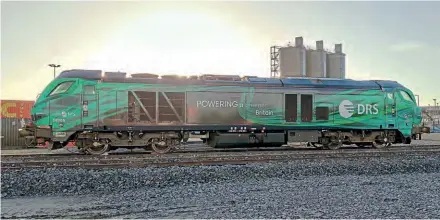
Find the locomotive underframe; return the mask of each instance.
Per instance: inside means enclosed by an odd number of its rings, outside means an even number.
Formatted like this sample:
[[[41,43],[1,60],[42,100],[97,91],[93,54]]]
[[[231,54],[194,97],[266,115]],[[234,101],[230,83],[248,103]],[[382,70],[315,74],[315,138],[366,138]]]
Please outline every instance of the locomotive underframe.
[[[268,131],[262,130],[249,132],[237,131],[218,131],[200,132],[199,137],[209,146],[215,148],[242,147],[280,147],[284,145],[289,145],[300,142],[308,143],[316,147],[321,147],[334,150],[346,145],[355,144],[359,146],[371,146],[377,148],[382,148],[390,145],[393,143],[408,143],[408,139],[403,139],[397,130],[347,130],[343,131],[329,130],[300,130]],[[179,148],[182,143],[186,142],[191,135],[190,131],[175,131],[153,132],[140,131],[130,130],[131,131],[107,132],[101,132],[85,131],[75,134],[74,140],[80,150],[93,154],[101,154],[107,151],[122,148],[140,148],[151,149],[158,153],[167,153]],[[64,145],[59,143],[58,148]]]
[[[26,135],[32,134],[37,138],[37,142],[42,142],[49,141],[51,150],[64,147],[70,141],[75,141],[77,146],[83,151],[93,154],[101,154],[107,151],[122,148],[140,148],[151,149],[156,152],[161,153],[167,153],[179,148],[182,142],[186,142],[188,138],[196,136],[202,139],[208,146],[216,148],[239,147],[270,147],[288,145],[300,142],[306,142],[316,147],[322,147],[328,149],[338,149],[344,145],[372,146],[376,148],[380,148],[385,147],[393,143],[403,143],[410,144],[411,138],[404,138],[398,130],[318,130],[278,130],[252,129],[252,131],[244,130],[214,130],[206,131],[184,130],[168,130],[156,131],[136,130],[136,126],[128,130],[110,131],[112,130],[84,130],[73,134],[65,141],[53,141],[52,133],[50,128],[44,128],[32,127],[26,129]]]

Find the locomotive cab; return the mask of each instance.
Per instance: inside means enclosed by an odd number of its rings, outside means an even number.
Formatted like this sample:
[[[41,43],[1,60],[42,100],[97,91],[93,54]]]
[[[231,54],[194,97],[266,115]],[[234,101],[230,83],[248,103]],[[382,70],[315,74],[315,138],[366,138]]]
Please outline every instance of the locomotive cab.
[[[70,79],[55,79],[45,88],[41,94],[37,99],[31,111],[32,116],[34,122],[38,125],[49,125],[50,123],[48,120],[52,109],[50,104],[54,104],[65,105],[62,103],[56,103],[55,101],[60,98],[66,95],[66,94],[77,86],[77,80],[73,79],[69,80]],[[45,118],[47,120],[41,120]]]
[[[404,143],[410,143],[412,139],[421,138],[421,133],[429,133],[429,129],[426,129],[422,124],[422,113],[421,109],[418,105],[414,95],[410,90],[405,88],[402,88],[397,90],[394,94],[395,101],[399,110],[396,114],[396,118],[398,127],[402,132],[405,139]]]
[[[64,71],[47,85],[42,92],[37,98],[34,105],[31,110],[32,121],[32,125],[27,125],[21,129],[21,136],[26,135],[33,135],[39,145],[47,141],[51,144],[54,143],[59,143],[62,145],[55,148],[60,148],[67,144],[66,140],[68,139],[70,134],[66,131],[78,125],[77,120],[81,118],[81,112],[76,112],[77,106],[81,104],[81,96],[77,95],[82,93],[82,84],[79,79],[72,76],[71,78],[67,73],[70,71]]]

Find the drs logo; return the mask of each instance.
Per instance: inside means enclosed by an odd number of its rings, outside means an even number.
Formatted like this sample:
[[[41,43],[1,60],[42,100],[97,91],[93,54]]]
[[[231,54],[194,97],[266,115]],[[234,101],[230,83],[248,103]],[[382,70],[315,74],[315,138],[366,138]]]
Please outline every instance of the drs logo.
[[[342,118],[348,118],[352,117],[355,112],[360,115],[366,114],[367,115],[375,115],[379,113],[377,104],[372,105],[370,104],[362,104],[354,105],[351,101],[347,100],[344,100],[340,103],[339,108],[339,112]]]
[[[33,101],[28,101],[8,100],[2,100],[1,103],[1,118],[22,118],[29,119],[31,118],[31,114],[30,112],[32,107],[34,103]]]

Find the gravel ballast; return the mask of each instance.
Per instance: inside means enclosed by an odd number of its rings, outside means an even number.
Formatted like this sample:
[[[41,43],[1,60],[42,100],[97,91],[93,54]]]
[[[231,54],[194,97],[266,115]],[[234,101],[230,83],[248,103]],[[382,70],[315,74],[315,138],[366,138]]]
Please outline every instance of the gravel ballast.
[[[176,167],[133,169],[102,169],[98,170],[76,169],[46,169],[14,171],[2,173],[2,218],[108,218],[112,217],[123,218],[438,218],[440,214],[440,182],[440,157],[400,156],[389,158],[299,160],[286,163],[274,163],[236,166],[230,165],[224,166]]]

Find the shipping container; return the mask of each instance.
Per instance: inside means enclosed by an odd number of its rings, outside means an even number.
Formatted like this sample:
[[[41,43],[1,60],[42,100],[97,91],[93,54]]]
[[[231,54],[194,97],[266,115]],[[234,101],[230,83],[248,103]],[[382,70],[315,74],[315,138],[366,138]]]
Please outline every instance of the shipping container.
[[[15,119],[19,118],[19,119],[23,118],[27,119],[31,119],[31,109],[34,104],[34,101],[18,100],[1,100],[1,118],[15,118]]]
[[[20,129],[25,123],[29,123],[32,119],[20,118],[2,118],[1,121],[1,145],[3,149],[9,146],[21,146],[25,147],[25,138],[19,137],[19,134],[18,129]]]

